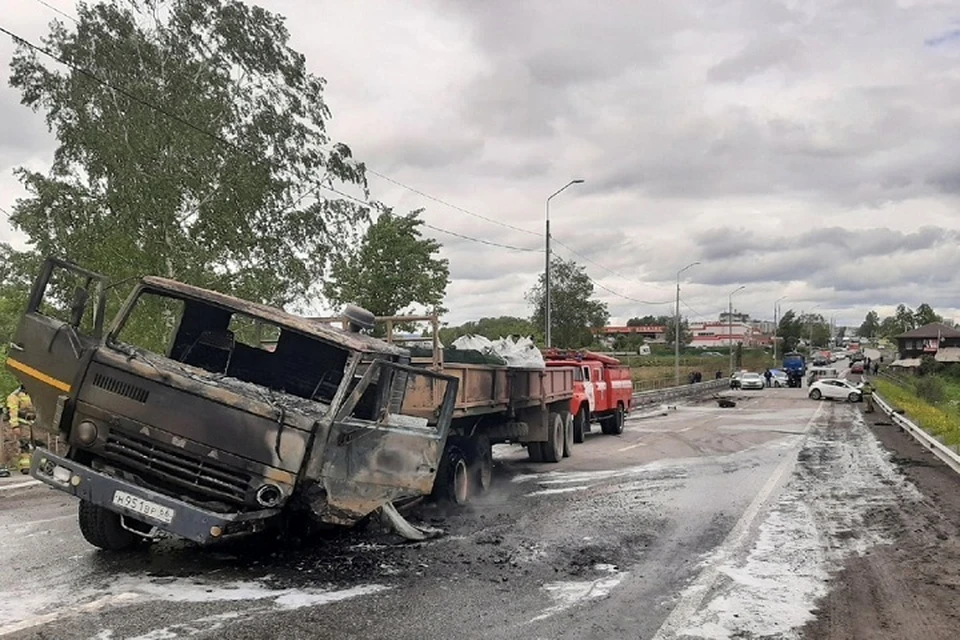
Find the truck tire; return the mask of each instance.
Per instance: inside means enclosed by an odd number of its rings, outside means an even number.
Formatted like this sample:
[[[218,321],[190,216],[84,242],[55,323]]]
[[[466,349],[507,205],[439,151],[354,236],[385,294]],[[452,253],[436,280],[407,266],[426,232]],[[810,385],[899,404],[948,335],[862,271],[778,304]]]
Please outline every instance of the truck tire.
[[[527,444],[528,454],[530,461],[538,463],[543,462],[543,455],[541,446],[541,442],[531,442]]]
[[[584,442],[585,438],[585,434],[589,429],[589,411],[585,405],[582,405],[574,420],[573,427],[573,441],[578,444]]]
[[[84,538],[92,545],[107,551],[123,551],[128,550],[138,545],[140,537],[123,528],[120,515],[85,500],[81,500],[78,509],[78,519],[79,527]]]
[[[572,414],[568,412],[562,412],[562,416],[564,427],[563,457],[571,457],[574,445],[574,422]]]
[[[602,419],[601,424],[602,433],[609,435],[618,435],[622,434],[624,425],[624,410],[622,405],[618,405],[614,412],[610,415]]]
[[[562,416],[558,413],[550,412],[548,418],[547,441],[540,444],[544,462],[555,463],[559,462],[563,458],[564,436],[564,426]]]
[[[492,452],[492,446],[488,438],[482,437],[477,437],[472,439],[471,444],[471,459],[470,463],[473,482],[474,493],[478,495],[487,492],[492,484],[493,467]]]
[[[462,506],[468,502],[471,494],[471,477],[468,457],[460,446],[448,443],[446,447],[437,472],[433,490],[433,497],[439,501]]]

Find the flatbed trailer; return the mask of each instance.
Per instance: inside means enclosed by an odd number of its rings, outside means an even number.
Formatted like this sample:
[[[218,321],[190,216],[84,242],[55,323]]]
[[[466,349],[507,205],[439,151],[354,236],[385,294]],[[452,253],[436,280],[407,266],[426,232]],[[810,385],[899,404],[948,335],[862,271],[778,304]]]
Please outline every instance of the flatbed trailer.
[[[430,342],[430,356],[411,357],[411,365],[428,369],[432,372],[458,381],[449,433],[434,485],[434,495],[451,502],[463,503],[487,490],[492,482],[492,445],[504,443],[518,443],[526,446],[530,459],[535,462],[556,463],[571,455],[574,442],[573,416],[570,411],[574,390],[575,367],[521,368],[495,365],[446,362],[438,340],[439,320],[436,315],[376,317],[375,321],[385,326],[385,341],[399,345],[412,342],[395,331],[396,325],[425,322],[430,324],[432,336],[415,338],[416,342]],[[427,407],[436,407],[432,389],[419,389],[420,399],[408,393],[408,401]],[[320,322],[349,324],[349,319],[342,317],[311,318]]]

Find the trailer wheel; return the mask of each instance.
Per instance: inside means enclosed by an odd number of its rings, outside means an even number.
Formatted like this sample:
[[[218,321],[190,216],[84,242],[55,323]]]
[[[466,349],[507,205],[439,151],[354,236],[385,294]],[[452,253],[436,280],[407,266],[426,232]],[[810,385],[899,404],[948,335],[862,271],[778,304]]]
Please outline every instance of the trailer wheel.
[[[107,551],[123,551],[135,547],[139,542],[139,537],[122,527],[120,515],[85,500],[81,500],[78,509],[78,517],[79,527],[84,538],[92,545]]]
[[[562,417],[564,428],[563,457],[571,457],[574,443],[574,422],[572,414],[568,412],[562,412]]]
[[[563,457],[564,437],[564,426],[562,417],[559,413],[551,412],[548,418],[547,441],[540,444],[544,462],[555,463],[560,461]]]
[[[585,405],[580,408],[574,420],[573,425],[573,439],[574,443],[583,443],[585,439],[585,434],[588,430],[589,412]]]
[[[461,505],[466,504],[471,494],[471,481],[467,456],[459,446],[449,444],[446,448],[438,470],[434,486],[433,494],[435,498],[452,504]]]
[[[624,410],[622,405],[618,405],[613,414],[604,418],[601,422],[601,429],[604,434],[609,435],[618,435],[622,434],[624,425]]]

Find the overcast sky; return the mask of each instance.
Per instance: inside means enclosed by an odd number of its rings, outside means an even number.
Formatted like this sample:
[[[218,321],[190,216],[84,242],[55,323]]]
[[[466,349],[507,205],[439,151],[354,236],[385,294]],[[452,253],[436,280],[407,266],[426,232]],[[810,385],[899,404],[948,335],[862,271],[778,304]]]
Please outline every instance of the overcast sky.
[[[457,233],[526,249],[518,252],[435,232],[452,267],[447,320],[457,323],[487,315],[530,315],[524,296],[543,268],[544,199],[574,177],[586,180],[551,201],[551,219],[558,255],[584,263],[616,322],[637,315],[671,313],[677,269],[695,260],[702,263],[686,272],[680,311],[694,321],[717,317],[733,288],[747,286],[733,298],[735,308],[770,319],[776,298],[786,295],[782,308],[813,309],[844,324],[859,324],[871,307],[886,315],[901,301],[912,307],[927,301],[943,314],[960,320],[960,216],[960,2],[928,0],[626,0],[460,1],[268,0],[259,4],[288,17],[293,46],[305,53],[311,71],[328,79],[327,100],[335,116],[329,129],[375,171],[453,205],[529,231],[525,233],[470,216],[371,175],[373,196],[400,211],[424,207],[426,222]],[[10,173],[15,166],[46,167],[54,144],[41,118],[19,104],[19,95],[4,83],[0,91],[0,206],[8,210],[22,192]],[[2,0],[1,25],[36,41],[57,13],[38,0]],[[0,40],[0,56],[8,78],[12,43]],[[75,16],[73,0],[43,0],[50,5]],[[4,222],[0,240],[23,242]]]

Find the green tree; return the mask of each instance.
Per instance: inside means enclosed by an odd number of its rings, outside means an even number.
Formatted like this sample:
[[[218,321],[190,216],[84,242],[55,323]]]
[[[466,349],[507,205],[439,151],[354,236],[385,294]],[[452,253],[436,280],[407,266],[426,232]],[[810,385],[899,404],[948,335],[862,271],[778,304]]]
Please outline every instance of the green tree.
[[[325,127],[330,114],[323,97],[324,80],[308,72],[304,56],[290,47],[284,18],[236,0],[111,0],[77,5],[77,25],[53,22],[43,46],[67,64],[56,64],[22,44],[12,60],[11,86],[20,90],[23,105],[44,113],[57,142],[53,163],[47,174],[21,168],[15,172],[29,195],[16,204],[11,220],[41,255],[56,254],[115,279],[150,273],[167,276],[280,306],[305,296],[319,283],[337,247],[349,246],[355,226],[367,218],[367,207],[332,195],[330,189],[349,189],[366,197],[364,166],[353,160],[348,146],[330,141]]]
[[[630,318],[627,322],[627,327],[642,326],[650,326],[658,324],[658,320],[655,316],[649,315],[641,317],[636,317]]]
[[[911,309],[903,304],[897,306],[894,317],[897,329],[897,333],[903,333],[911,330],[917,327],[916,317]]]
[[[555,256],[552,262],[551,275],[551,309],[553,341],[554,345],[565,348],[580,348],[590,345],[594,338],[591,330],[605,325],[609,318],[609,314],[606,303],[594,299],[594,285],[588,276],[584,267],[573,261],[567,261]],[[545,320],[544,274],[541,274],[538,283],[527,294],[527,299],[534,309],[532,321],[536,326],[544,326]]]
[[[864,321],[860,326],[858,330],[858,334],[860,337],[871,338],[876,337],[880,329],[880,319],[877,311],[871,310],[866,315]]]
[[[942,318],[937,314],[930,305],[926,303],[922,303],[914,312],[914,320],[917,327],[929,324],[942,322]]]
[[[428,312],[435,310],[442,312],[441,306],[449,280],[448,260],[437,256],[441,246],[436,240],[423,236],[421,229],[423,222],[419,217],[421,210],[404,215],[395,215],[387,209],[367,229],[361,242],[356,248],[334,258],[330,277],[324,285],[324,293],[331,302],[337,304],[356,303],[380,317],[412,312],[411,306],[416,305]]]
[[[661,325],[666,327],[666,341],[669,347],[673,350],[676,340],[676,324],[675,317],[671,316],[658,316],[653,324],[660,326]],[[680,325],[680,344],[681,350],[692,342],[692,336],[688,322],[686,318],[681,318]]]
[[[4,401],[7,394],[17,386],[17,381],[2,364],[5,360],[21,316],[25,308],[31,284],[25,274],[35,272],[37,265],[25,255],[18,254],[7,245],[0,243],[0,402]]]
[[[783,341],[783,353],[794,351],[797,347],[803,333],[803,324],[792,309],[787,311],[782,315],[778,325],[777,337]]]
[[[881,321],[878,333],[881,336],[887,338],[892,338],[904,331],[898,323],[896,316],[888,316]]]

